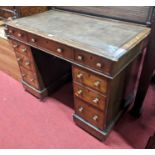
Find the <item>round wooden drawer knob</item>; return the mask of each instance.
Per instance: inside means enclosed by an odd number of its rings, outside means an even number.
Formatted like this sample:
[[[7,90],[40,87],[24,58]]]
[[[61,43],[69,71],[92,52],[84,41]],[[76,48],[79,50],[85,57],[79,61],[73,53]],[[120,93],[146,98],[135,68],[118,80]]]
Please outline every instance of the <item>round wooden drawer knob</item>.
[[[23,53],[27,51],[27,49],[26,48],[22,48],[22,51]]]
[[[31,82],[34,82],[34,79],[30,79]]]
[[[63,49],[59,48],[56,50],[58,53],[62,53],[63,51]]]
[[[31,38],[31,42],[35,43],[37,41],[33,38]]]
[[[78,110],[80,111],[78,112],[81,112],[85,109],[82,107],[81,106]]]
[[[17,36],[20,37],[23,35],[20,33],[18,33]]]
[[[81,61],[82,59],[83,61],[83,57],[79,55],[77,58],[77,59]]]
[[[94,100],[93,98],[93,103],[97,104],[99,102],[99,98],[95,98]]]
[[[96,67],[101,68],[102,66],[102,64],[100,63],[96,63]]]
[[[77,78],[81,79],[83,76],[82,72],[81,74],[80,72],[78,75],[77,73]]]
[[[24,73],[23,72],[22,77],[26,77],[26,74]]]
[[[18,45],[16,44],[14,44],[13,47],[14,48],[18,47]]]
[[[30,64],[30,62],[28,61],[24,64],[27,66],[31,65]]]
[[[100,83],[100,81],[96,81],[95,83],[94,81],[94,86],[99,87]]]
[[[14,32],[11,30],[9,30],[9,33],[12,34]]]
[[[78,96],[82,94],[84,92],[82,90],[78,90],[76,94],[74,95]]]
[[[22,59],[18,57],[17,60],[19,63]]]
[[[96,121],[98,120],[98,116],[96,114],[94,117],[93,115],[93,120]]]

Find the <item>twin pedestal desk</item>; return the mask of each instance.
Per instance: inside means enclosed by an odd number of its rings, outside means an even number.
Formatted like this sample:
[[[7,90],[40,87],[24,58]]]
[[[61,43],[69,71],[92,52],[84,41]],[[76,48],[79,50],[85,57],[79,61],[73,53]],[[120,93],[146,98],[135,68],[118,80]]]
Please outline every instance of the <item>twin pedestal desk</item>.
[[[133,102],[135,86],[136,82],[143,49],[147,46],[147,39],[150,32],[150,29],[144,26],[113,20],[68,12],[55,10],[51,10],[46,12],[8,22],[6,25],[6,33],[14,49],[21,73],[23,86],[28,92],[41,99],[69,80],[72,80],[73,85],[75,114],[73,114],[73,118],[76,124],[100,140],[104,140],[110,130],[129,104]]]

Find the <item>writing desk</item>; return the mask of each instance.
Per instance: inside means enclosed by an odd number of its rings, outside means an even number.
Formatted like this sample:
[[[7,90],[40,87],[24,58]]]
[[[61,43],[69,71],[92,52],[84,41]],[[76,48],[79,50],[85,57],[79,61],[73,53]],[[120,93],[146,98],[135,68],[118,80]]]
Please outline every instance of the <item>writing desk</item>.
[[[102,18],[93,17],[86,15],[82,15],[74,13],[62,11],[51,10],[46,12],[28,17],[17,19],[7,23],[6,32],[13,46],[21,72],[22,78],[23,78],[22,83],[26,90],[38,97],[41,98],[47,95],[50,90],[54,91],[56,87],[61,85],[67,78],[71,71],[72,74],[74,93],[74,101],[75,113],[73,114],[74,122],[82,128],[101,140],[105,138],[128,104],[132,102],[134,94],[134,90],[142,51],[147,45],[147,38],[151,29],[141,25]]]

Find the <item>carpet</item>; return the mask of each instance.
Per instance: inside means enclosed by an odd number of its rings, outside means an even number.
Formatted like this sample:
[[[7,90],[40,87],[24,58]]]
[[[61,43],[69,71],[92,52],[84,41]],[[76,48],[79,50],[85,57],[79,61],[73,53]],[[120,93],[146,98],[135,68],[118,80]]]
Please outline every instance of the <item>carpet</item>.
[[[145,101],[142,116],[138,119],[133,118],[128,112],[124,115],[111,132],[105,142],[101,142],[77,126],[75,124],[72,119],[73,109],[74,108],[72,94],[72,87],[71,83],[66,84],[59,90],[50,96],[46,98],[43,102],[26,92],[24,90],[21,84],[4,73],[0,71],[0,148],[11,149],[23,148],[36,149],[57,148],[61,148],[98,149],[126,148],[130,149],[135,148],[144,148],[150,135],[155,131],[155,85],[150,85]]]

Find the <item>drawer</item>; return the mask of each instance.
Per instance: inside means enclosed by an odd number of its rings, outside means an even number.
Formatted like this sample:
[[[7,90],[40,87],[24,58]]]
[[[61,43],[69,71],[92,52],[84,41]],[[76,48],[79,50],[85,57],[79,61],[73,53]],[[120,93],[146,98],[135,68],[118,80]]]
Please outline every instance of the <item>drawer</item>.
[[[105,93],[105,94],[107,93],[108,85],[108,80],[106,78],[96,75],[95,74],[88,71],[86,71],[82,69],[81,69],[78,67],[73,66],[72,68],[73,76],[73,80],[77,82],[81,83],[94,89],[101,92],[101,93]]]
[[[74,83],[74,94],[76,97],[81,99],[85,101],[95,107],[98,108],[103,111],[105,110],[106,99],[107,98],[97,92],[89,89],[80,85],[76,83]]]
[[[87,65],[90,63],[90,57],[89,59],[90,55],[86,53],[81,51],[75,50],[74,59],[76,62]]]
[[[13,36],[18,39],[23,41],[27,41],[27,36],[26,32],[18,29],[13,28],[9,26],[8,25],[6,32],[7,34]]]
[[[90,106],[90,105],[79,99],[78,100],[75,96],[75,113],[79,116],[83,118],[85,120],[96,127],[102,130],[104,129],[104,112],[102,112]]]
[[[82,51],[76,49],[75,51],[74,60],[77,62],[86,66],[88,66],[98,71],[102,72],[106,74],[110,74],[111,68],[112,68],[112,64],[111,61],[108,60],[104,58],[102,58],[98,56]]]
[[[28,37],[28,42],[33,45],[41,48],[42,49],[48,50],[52,53],[65,58],[72,59],[74,58],[73,51],[74,50],[70,47],[63,44],[58,43],[54,41],[40,37],[41,36],[37,36],[33,34],[30,34],[29,32]]]
[[[12,42],[12,46],[16,52],[17,52],[30,58],[31,56],[32,58],[32,55],[30,47],[17,41],[13,40],[10,42]]]
[[[31,58],[29,58],[26,56],[16,52],[16,58],[19,65],[24,67],[25,68],[32,71],[35,71],[34,66],[34,64]]]
[[[92,55],[88,58],[90,58],[90,63],[88,65],[90,64],[91,67],[96,70],[104,73],[109,75],[111,73],[112,67],[112,62],[104,58],[98,56]]]
[[[37,89],[40,89],[38,80],[36,74],[32,73],[34,72],[29,71],[21,66],[20,67],[21,73],[23,81],[24,81],[33,87]]]

